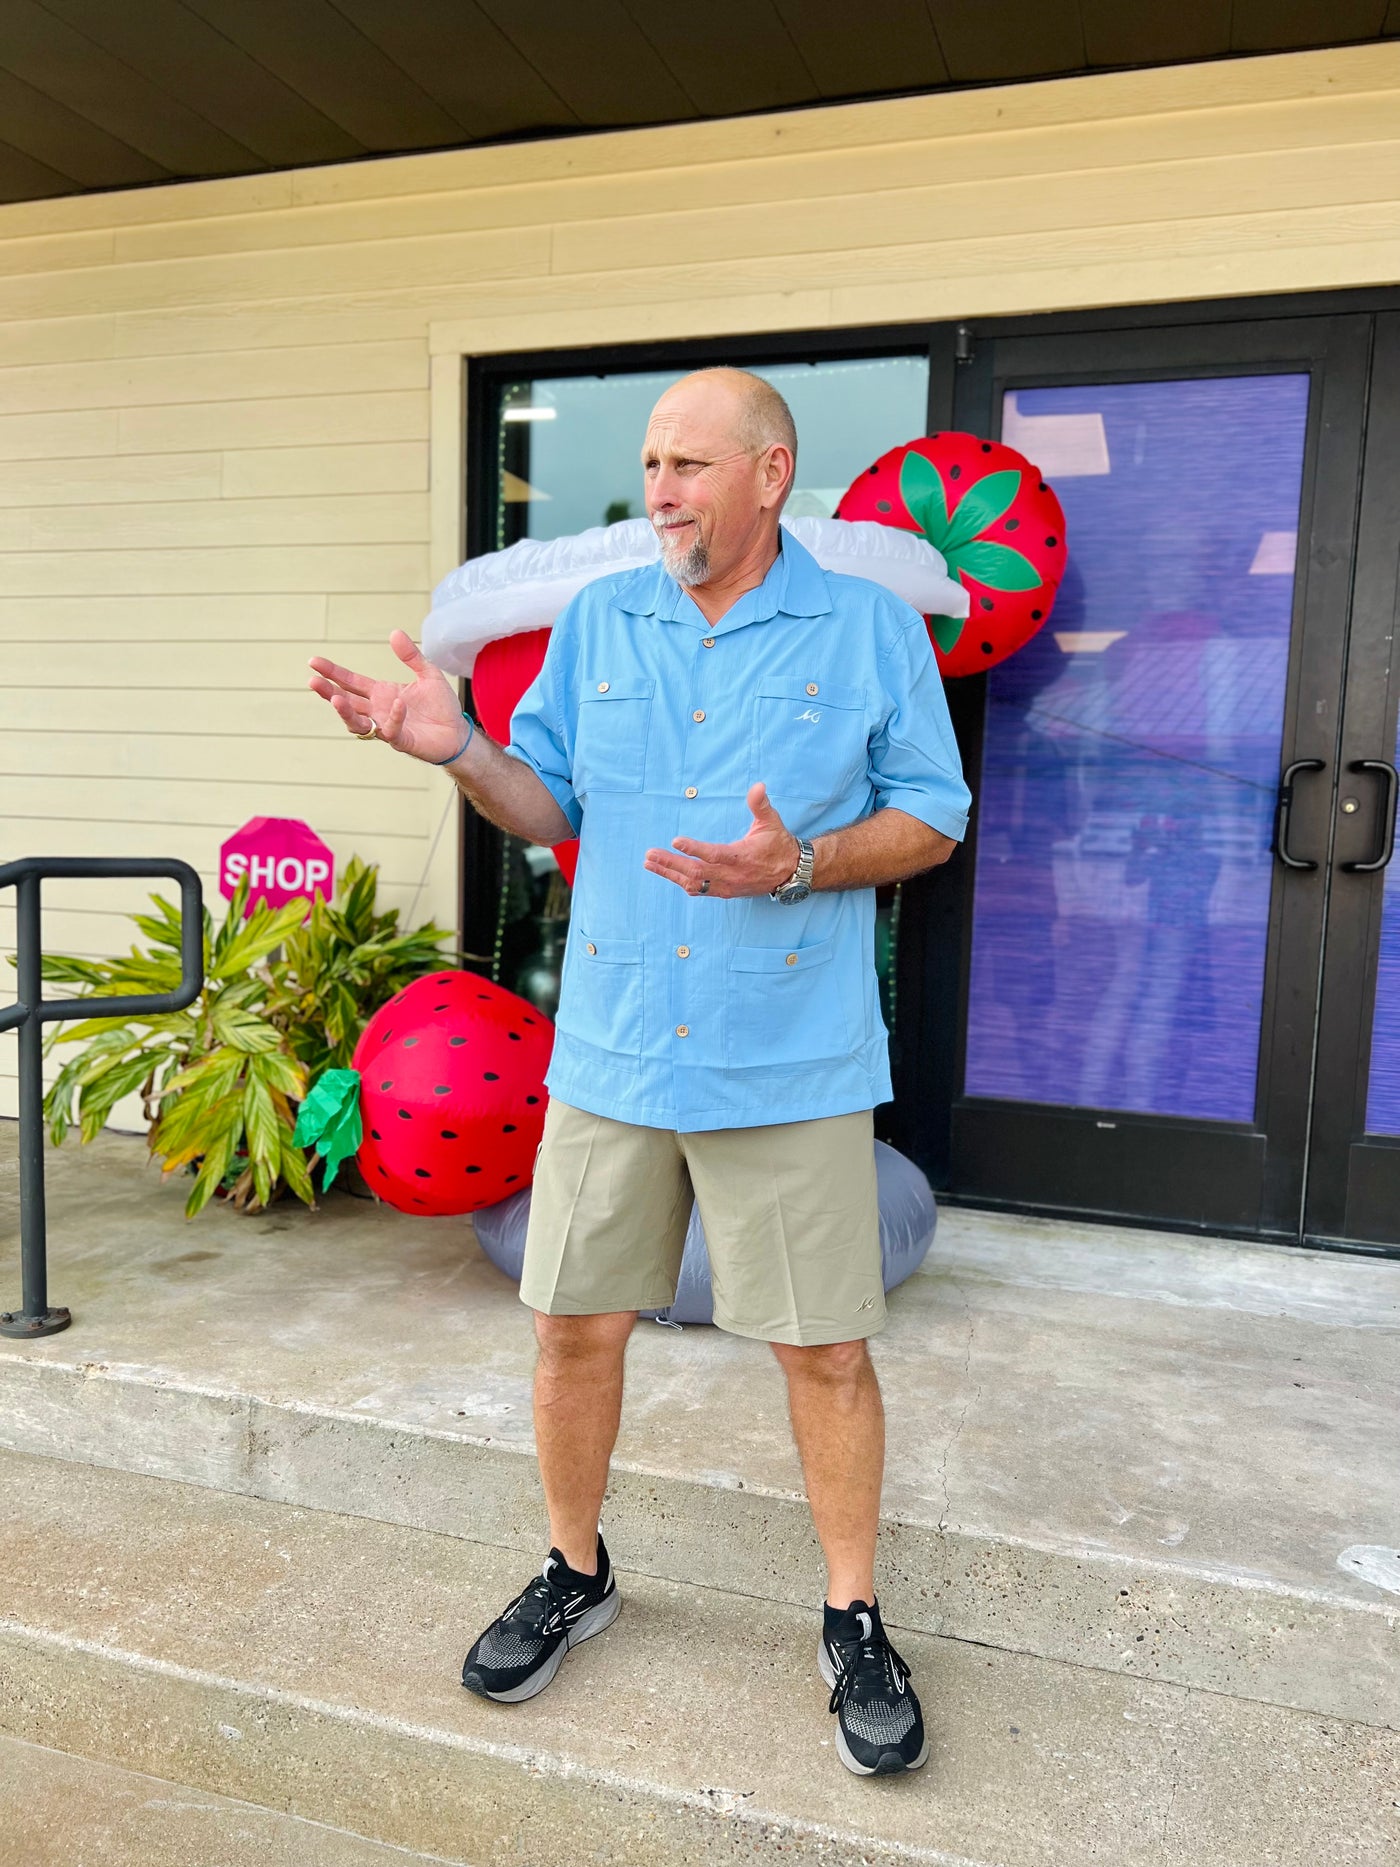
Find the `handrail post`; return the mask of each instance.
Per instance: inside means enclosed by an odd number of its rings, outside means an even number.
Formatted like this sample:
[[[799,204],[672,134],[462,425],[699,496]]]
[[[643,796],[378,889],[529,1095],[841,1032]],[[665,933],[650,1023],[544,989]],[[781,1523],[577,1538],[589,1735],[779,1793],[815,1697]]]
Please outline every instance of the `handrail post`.
[[[68,1308],[51,1309],[48,1304],[47,1281],[42,1057],[44,1028],[36,1010],[42,996],[41,939],[41,876],[31,872],[16,882],[18,996],[30,1012],[18,1026],[19,1162],[22,1311],[0,1313],[0,1336],[37,1337],[55,1333],[71,1324]]]
[[[121,1018],[182,1010],[196,999],[204,982],[202,889],[198,875],[189,864],[178,860],[149,861],[139,858],[25,858],[0,864],[0,888],[15,886],[17,910],[16,966],[19,996],[14,1005],[0,1005],[0,1031],[18,1030],[19,1166],[22,1309],[0,1312],[0,1336],[29,1339],[55,1333],[72,1323],[69,1309],[49,1307],[47,1283],[42,1056],[44,1023],[102,1016]],[[119,996],[92,994],[80,998],[46,1001],[43,996],[41,908],[41,883],[45,877],[161,877],[178,880],[181,890],[181,979],[173,993]]]

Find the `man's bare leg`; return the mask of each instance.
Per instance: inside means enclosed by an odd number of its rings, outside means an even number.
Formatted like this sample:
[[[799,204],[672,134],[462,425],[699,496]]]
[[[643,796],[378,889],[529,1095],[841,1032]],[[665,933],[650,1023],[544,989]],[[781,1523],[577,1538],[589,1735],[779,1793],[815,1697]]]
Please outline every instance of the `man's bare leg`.
[[[773,1343],[772,1347],[787,1376],[791,1421],[804,1473],[813,1520],[828,1566],[828,1602],[834,1609],[875,1600],[874,1566],[884,1459],[884,1412],[878,1382],[864,1340],[805,1348]]]
[[[539,1465],[549,1516],[551,1541],[574,1571],[588,1576],[596,1572],[598,1524],[620,1420],[625,1346],[637,1319],[635,1311],[582,1316],[551,1316],[535,1312],[539,1350],[534,1387],[534,1420]]]

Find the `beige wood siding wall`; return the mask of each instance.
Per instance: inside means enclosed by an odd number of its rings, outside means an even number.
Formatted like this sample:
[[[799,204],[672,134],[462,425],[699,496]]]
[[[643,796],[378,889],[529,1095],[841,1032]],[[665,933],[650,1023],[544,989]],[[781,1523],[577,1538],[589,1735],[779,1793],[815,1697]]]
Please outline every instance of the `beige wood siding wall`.
[[[456,900],[455,825],[442,826],[448,788],[440,776],[348,739],[304,685],[306,655],[322,651],[388,672],[387,630],[419,624],[431,584],[459,557],[462,355],[514,348],[866,324],[1400,281],[1400,45],[1391,44],[411,158],[0,208],[0,852],[178,854],[199,867],[213,898],[218,842],[254,813],[305,816],[338,850],[380,862],[389,901],[451,920]],[[51,945],[97,954],[125,945],[136,887],[54,886],[45,932]],[[14,1112],[13,1039],[0,1040],[0,1113]],[[0,951],[12,942],[13,908],[0,901]]]

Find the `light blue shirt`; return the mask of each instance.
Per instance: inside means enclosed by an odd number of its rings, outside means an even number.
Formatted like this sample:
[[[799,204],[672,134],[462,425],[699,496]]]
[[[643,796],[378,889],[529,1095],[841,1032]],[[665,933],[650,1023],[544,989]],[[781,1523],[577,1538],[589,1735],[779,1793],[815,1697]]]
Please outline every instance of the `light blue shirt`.
[[[718,843],[741,839],[752,824],[745,793],[761,779],[787,827],[809,839],[892,806],[959,840],[970,805],[938,670],[921,616],[876,584],[826,571],[789,534],[765,580],[712,625],[661,565],[598,579],[569,604],[554,627],[544,665],[513,715],[509,753],[536,771],[581,839],[548,1090],[564,1102],[613,1119],[685,1132],[804,1120],[869,1109],[892,1095],[874,962],[874,889],[820,892],[791,907],[762,897],[698,898],[642,867],[646,850],[680,835]]]

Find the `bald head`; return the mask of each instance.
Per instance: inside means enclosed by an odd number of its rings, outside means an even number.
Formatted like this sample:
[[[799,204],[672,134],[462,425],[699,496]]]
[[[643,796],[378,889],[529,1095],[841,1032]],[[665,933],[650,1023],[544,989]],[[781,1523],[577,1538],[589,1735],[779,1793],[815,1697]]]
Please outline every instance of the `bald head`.
[[[778,549],[778,519],[795,471],[796,435],[792,415],[783,397],[767,381],[746,371],[722,367],[693,372],[668,388],[652,411],[642,450],[648,513],[660,537],[666,569],[689,589],[748,577],[754,567],[770,565]]]

